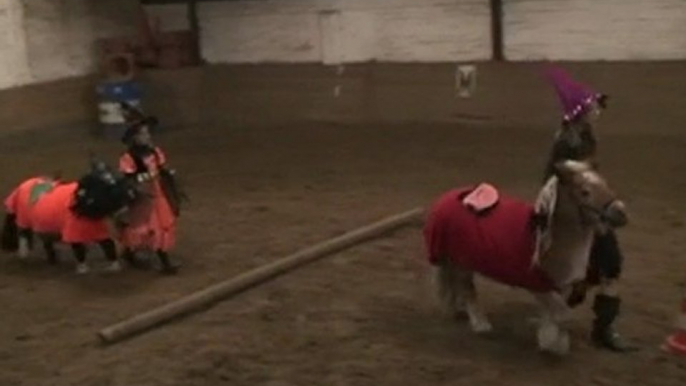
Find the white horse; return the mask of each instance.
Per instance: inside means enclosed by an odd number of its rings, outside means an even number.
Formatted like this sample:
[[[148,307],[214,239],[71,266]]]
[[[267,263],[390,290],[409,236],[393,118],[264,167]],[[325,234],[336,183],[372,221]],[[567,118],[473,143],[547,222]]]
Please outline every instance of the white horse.
[[[565,300],[574,283],[585,278],[594,233],[626,225],[627,221],[624,202],[620,201],[601,175],[587,162],[567,160],[556,165],[556,174],[546,183],[534,205],[515,198],[500,196],[494,188],[486,184],[453,190],[445,194],[434,203],[426,221],[424,233],[429,260],[437,269],[438,289],[441,299],[451,312],[466,311],[473,331],[479,333],[491,331],[491,324],[477,303],[477,294],[473,279],[476,272],[498,282],[529,290],[541,305],[541,314],[537,333],[538,345],[541,350],[561,355],[569,352],[569,334],[561,325],[568,315],[569,308]]]

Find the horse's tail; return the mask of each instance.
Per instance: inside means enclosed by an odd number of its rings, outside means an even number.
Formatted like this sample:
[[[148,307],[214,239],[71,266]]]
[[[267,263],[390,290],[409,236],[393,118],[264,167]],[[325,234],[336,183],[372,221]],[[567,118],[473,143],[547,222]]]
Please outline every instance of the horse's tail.
[[[432,207],[431,209],[426,217],[423,232],[426,256],[430,264],[434,265],[438,265],[439,261],[445,254],[445,242],[445,219],[441,212]]]
[[[6,198],[3,203],[6,211],[4,223],[0,236],[0,249],[9,252],[15,252],[18,248],[18,228],[16,220],[17,202],[19,193],[18,188],[13,190],[11,194]]]
[[[2,250],[9,252],[16,252],[19,246],[18,227],[16,221],[16,215],[9,213],[5,214],[5,218],[1,234],[0,246]]]

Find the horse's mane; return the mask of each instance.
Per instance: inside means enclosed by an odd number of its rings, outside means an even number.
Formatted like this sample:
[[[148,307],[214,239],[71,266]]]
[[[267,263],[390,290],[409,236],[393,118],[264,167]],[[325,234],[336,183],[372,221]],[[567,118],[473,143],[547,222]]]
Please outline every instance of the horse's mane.
[[[132,198],[129,194],[129,183],[127,179],[108,169],[94,170],[84,175],[77,181],[78,187],[74,199],[74,203],[70,209],[78,215],[93,219],[100,219],[108,216],[120,209],[126,202]]]
[[[550,247],[552,243],[552,234],[551,230],[558,199],[559,178],[555,175],[551,175],[540,190],[534,205],[535,214],[544,218],[543,224],[536,227],[535,248],[534,257],[532,261],[534,266],[540,264],[540,258]]]

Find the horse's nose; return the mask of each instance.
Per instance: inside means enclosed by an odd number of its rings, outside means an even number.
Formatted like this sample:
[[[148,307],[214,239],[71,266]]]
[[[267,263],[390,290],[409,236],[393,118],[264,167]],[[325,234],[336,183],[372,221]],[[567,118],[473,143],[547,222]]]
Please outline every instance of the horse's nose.
[[[615,200],[606,208],[605,212],[605,216],[610,226],[618,228],[625,226],[628,222],[628,217],[626,213],[626,208],[624,203],[619,200]]]

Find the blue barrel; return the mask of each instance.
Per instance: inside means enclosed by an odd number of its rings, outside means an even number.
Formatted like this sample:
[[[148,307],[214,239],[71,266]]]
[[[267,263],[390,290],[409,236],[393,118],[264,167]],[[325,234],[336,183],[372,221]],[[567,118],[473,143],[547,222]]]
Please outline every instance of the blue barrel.
[[[126,102],[134,106],[140,107],[142,94],[140,85],[136,82],[132,80],[125,81],[105,81],[100,83],[96,89],[98,97],[99,121],[103,128],[103,134],[109,138],[120,138],[126,129],[125,120],[118,102]]]

